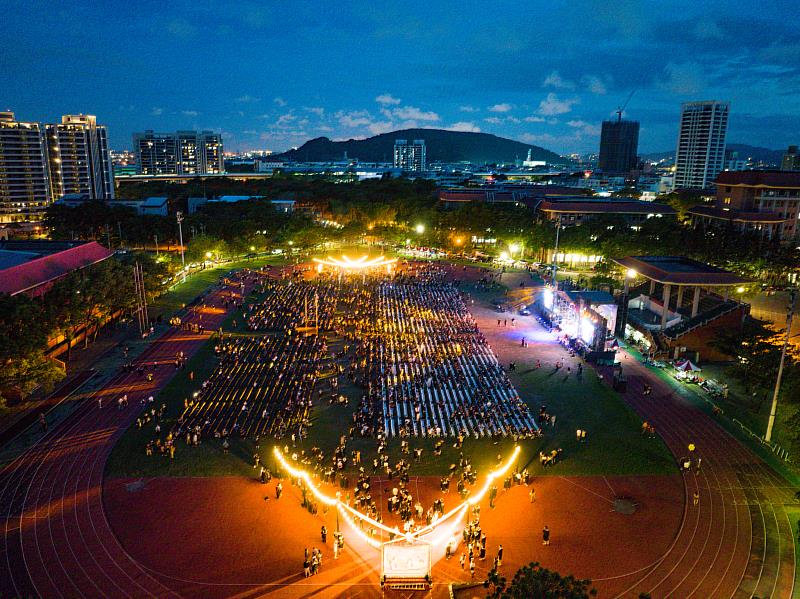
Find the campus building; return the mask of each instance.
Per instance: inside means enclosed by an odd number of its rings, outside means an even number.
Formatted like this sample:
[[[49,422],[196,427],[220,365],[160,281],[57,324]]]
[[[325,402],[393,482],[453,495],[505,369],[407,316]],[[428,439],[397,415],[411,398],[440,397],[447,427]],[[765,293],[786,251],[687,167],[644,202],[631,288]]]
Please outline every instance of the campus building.
[[[726,102],[712,101],[683,103],[682,107],[675,161],[675,189],[704,189],[713,185],[716,177],[725,167],[725,142],[730,104]]]
[[[715,200],[712,206],[697,206],[689,211],[694,226],[720,226],[731,227],[742,233],[755,233],[766,239],[777,239],[783,241],[793,241],[800,238],[800,172],[780,171],[744,171],[742,172],[723,172],[718,175]]]
[[[179,131],[172,133],[154,133],[151,129],[144,132],[133,134],[133,145],[139,174],[148,176],[159,175],[193,175],[220,174],[224,171],[223,154],[223,142],[220,134],[209,131]]]
[[[675,218],[676,212],[673,208],[665,204],[621,198],[595,198],[582,196],[574,197],[553,197],[542,200],[535,208],[538,214],[544,219],[558,223],[561,227],[576,226],[601,217],[615,217],[620,218],[627,224],[634,227],[651,218]]]
[[[603,121],[601,132],[600,147],[598,163],[598,169],[606,173],[628,173],[637,167],[638,159],[637,155],[638,149],[639,125],[638,121],[631,121],[619,119],[610,121]]]
[[[694,361],[728,359],[713,344],[718,331],[740,328],[751,307],[737,299],[747,280],[733,273],[685,257],[665,256],[631,256],[611,259],[625,271],[625,287],[620,299],[617,321],[617,334],[640,345],[645,352],[651,355],[672,359],[686,355]]]
[[[426,170],[426,150],[425,141],[420,139],[414,140],[410,143],[404,139],[396,139],[394,146],[394,157],[393,166],[405,172],[416,173],[420,173]]]

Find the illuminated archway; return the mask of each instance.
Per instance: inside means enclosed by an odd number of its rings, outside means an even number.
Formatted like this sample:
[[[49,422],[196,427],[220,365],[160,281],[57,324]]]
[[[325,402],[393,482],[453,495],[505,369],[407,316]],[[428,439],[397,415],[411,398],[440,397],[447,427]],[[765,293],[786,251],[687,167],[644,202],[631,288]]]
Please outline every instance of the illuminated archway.
[[[354,517],[394,536],[403,537],[410,542],[429,536],[444,523],[450,520],[455,516],[459,516],[447,529],[447,534],[437,536],[433,539],[428,539],[434,546],[446,544],[456,531],[456,525],[468,508],[480,502],[489,490],[494,480],[505,476],[518,457],[521,449],[516,445],[511,456],[496,469],[489,473],[483,486],[478,492],[470,496],[454,508],[435,521],[415,531],[403,534],[397,528],[393,528],[375,520],[343,502],[339,493],[334,497],[329,496],[318,487],[306,471],[293,467],[276,445],[273,452],[280,465],[294,478],[301,479],[312,492],[317,499],[325,505],[336,506],[339,512],[360,538],[373,548],[379,549],[384,543],[375,539],[364,533],[353,520]]]

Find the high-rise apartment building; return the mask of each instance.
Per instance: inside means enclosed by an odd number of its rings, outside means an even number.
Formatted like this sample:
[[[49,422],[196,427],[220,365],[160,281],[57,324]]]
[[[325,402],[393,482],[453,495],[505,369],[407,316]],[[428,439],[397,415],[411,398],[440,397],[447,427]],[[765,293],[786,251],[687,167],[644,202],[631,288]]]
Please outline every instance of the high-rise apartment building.
[[[133,145],[140,174],[149,175],[174,175],[217,174],[223,172],[223,144],[221,135],[210,131],[178,131],[174,133],[156,133],[149,130],[142,133],[134,133],[133,138]]]
[[[798,146],[793,145],[788,147],[787,151],[783,156],[781,166],[781,171],[800,171],[800,152],[798,152]]]
[[[675,189],[702,189],[712,186],[718,174],[724,169],[725,159],[725,141],[730,106],[728,102],[710,101],[683,103],[682,108],[675,162]]]
[[[41,219],[43,212],[51,201],[50,179],[48,170],[47,149],[43,127],[38,123],[16,121],[14,112],[0,112],[0,223],[18,222]]]
[[[606,173],[627,173],[636,168],[638,160],[637,156],[639,131],[639,123],[635,121],[622,120],[620,116],[617,120],[609,121],[603,121],[602,125],[598,168]]]
[[[114,195],[113,172],[109,153],[106,127],[96,124],[96,117],[89,115],[63,115],[61,124],[46,124],[16,121],[13,112],[0,112],[0,222],[21,222],[41,219],[47,206],[67,194],[77,193],[93,199],[112,199]]]
[[[97,124],[95,115],[63,115],[61,124],[49,124],[45,126],[48,151],[52,196],[54,201],[68,194],[86,194],[92,199],[114,199],[113,169],[108,146],[108,137],[106,127]]]
[[[405,172],[421,172],[426,170],[426,152],[425,141],[420,139],[414,140],[410,143],[406,140],[402,139],[396,139],[394,146],[394,167],[401,169]]]

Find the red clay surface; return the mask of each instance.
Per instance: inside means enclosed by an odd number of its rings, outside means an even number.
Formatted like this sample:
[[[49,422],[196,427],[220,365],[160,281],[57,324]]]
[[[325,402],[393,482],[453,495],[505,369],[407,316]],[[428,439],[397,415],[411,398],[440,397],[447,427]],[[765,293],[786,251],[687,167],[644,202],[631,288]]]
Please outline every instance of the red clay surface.
[[[90,401],[0,474],[0,511],[4,536],[0,559],[0,593],[4,596],[79,597],[260,596],[376,596],[377,557],[350,535],[345,554],[335,566],[327,548],[321,574],[306,581],[299,572],[303,546],[322,546],[316,539],[322,515],[313,517],[300,509],[297,491],[286,484],[283,499],[264,502],[264,486],[242,479],[162,479],[147,481],[143,489],[131,492],[115,480],[103,491],[103,467],[114,443],[138,413],[140,400],[164,385],[174,371],[162,366],[151,385],[135,374],[121,374],[104,390],[106,409]],[[794,583],[794,541],[784,504],[793,501],[790,485],[709,418],[632,358],[624,359],[629,388],[624,398],[654,426],[676,456],[683,455],[689,442],[696,443],[703,458],[703,471],[671,477],[536,479],[537,504],[531,505],[522,486],[500,495],[497,510],[482,509],[491,559],[499,542],[506,550],[502,571],[509,576],[517,565],[535,559],[556,570],[594,578],[602,597],[634,597],[645,591],[656,597],[791,597]],[[193,353],[205,338],[173,330],[153,344],[142,360],[169,359],[178,351]],[[435,595],[446,594],[445,581],[468,578],[455,560],[437,562]],[[641,503],[638,513],[628,517],[611,513],[608,498],[628,493]],[[499,355],[520,344],[517,339],[494,334],[479,320]],[[528,330],[531,338],[544,338],[533,318],[519,319],[518,331]],[[124,391],[130,396],[130,408],[119,412],[109,404]],[[545,549],[540,542],[541,526],[546,523],[553,530],[553,544]],[[219,309],[203,317],[210,331],[225,317]],[[557,351],[544,340],[531,353]],[[698,507],[686,501],[697,488],[702,496]],[[645,381],[654,387],[650,399],[640,395]],[[475,572],[478,579],[490,567],[488,558]],[[245,586],[225,584],[246,575]],[[335,525],[333,513],[326,516],[329,532]],[[209,303],[219,307],[218,294]]]
[[[103,500],[113,528],[123,546],[144,569],[188,597],[225,597],[237,594],[287,596],[379,596],[380,552],[359,541],[347,524],[341,523],[347,544],[342,558],[334,562],[330,538],[327,545],[321,544],[320,529],[324,523],[331,533],[336,527],[336,512],[314,516],[301,507],[301,493],[285,481],[282,499],[275,500],[275,482],[265,486],[254,480],[235,477],[214,479],[170,478],[106,481]],[[500,543],[504,548],[503,573],[510,575],[531,559],[594,580],[602,596],[611,596],[623,590],[637,574],[660,559],[672,541],[683,515],[683,489],[679,476],[625,477],[545,477],[535,479],[536,501],[531,503],[525,485],[499,492],[495,510],[489,508],[487,499],[482,503],[481,522],[487,537],[487,560],[477,562],[475,581],[485,578]],[[434,552],[434,596],[447,596],[446,582],[470,582],[469,570],[461,570],[457,557],[445,561],[443,546]],[[322,548],[323,563],[320,575],[306,579],[302,575],[303,548]],[[439,496],[438,478],[412,479],[411,487],[426,505]],[[613,498],[620,496],[636,497],[638,509],[632,516],[613,512]],[[548,548],[541,545],[541,529],[546,523],[552,531],[552,543]],[[387,493],[391,485],[373,481],[373,491]],[[455,492],[445,496],[445,506],[458,505]]]

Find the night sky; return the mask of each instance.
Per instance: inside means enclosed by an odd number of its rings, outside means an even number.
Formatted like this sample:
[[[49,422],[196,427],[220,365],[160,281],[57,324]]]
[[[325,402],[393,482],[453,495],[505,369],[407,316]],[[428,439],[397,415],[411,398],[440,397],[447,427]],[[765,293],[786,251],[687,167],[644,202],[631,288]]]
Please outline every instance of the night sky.
[[[265,0],[260,2],[106,1],[98,2],[5,2],[0,24],[0,108],[14,110],[20,120],[57,121],[63,113],[89,112],[109,127],[113,149],[129,148],[132,131],[207,128],[223,132],[227,149],[285,149],[322,135],[337,139],[367,136],[406,127],[432,127],[489,132],[563,152],[597,150],[600,124],[636,89],[625,116],[641,121],[640,152],[674,150],[681,101],[716,99],[732,101],[728,141],[779,149],[800,141],[800,30],[795,2],[708,1],[698,2],[591,1],[477,2],[377,2]]]

